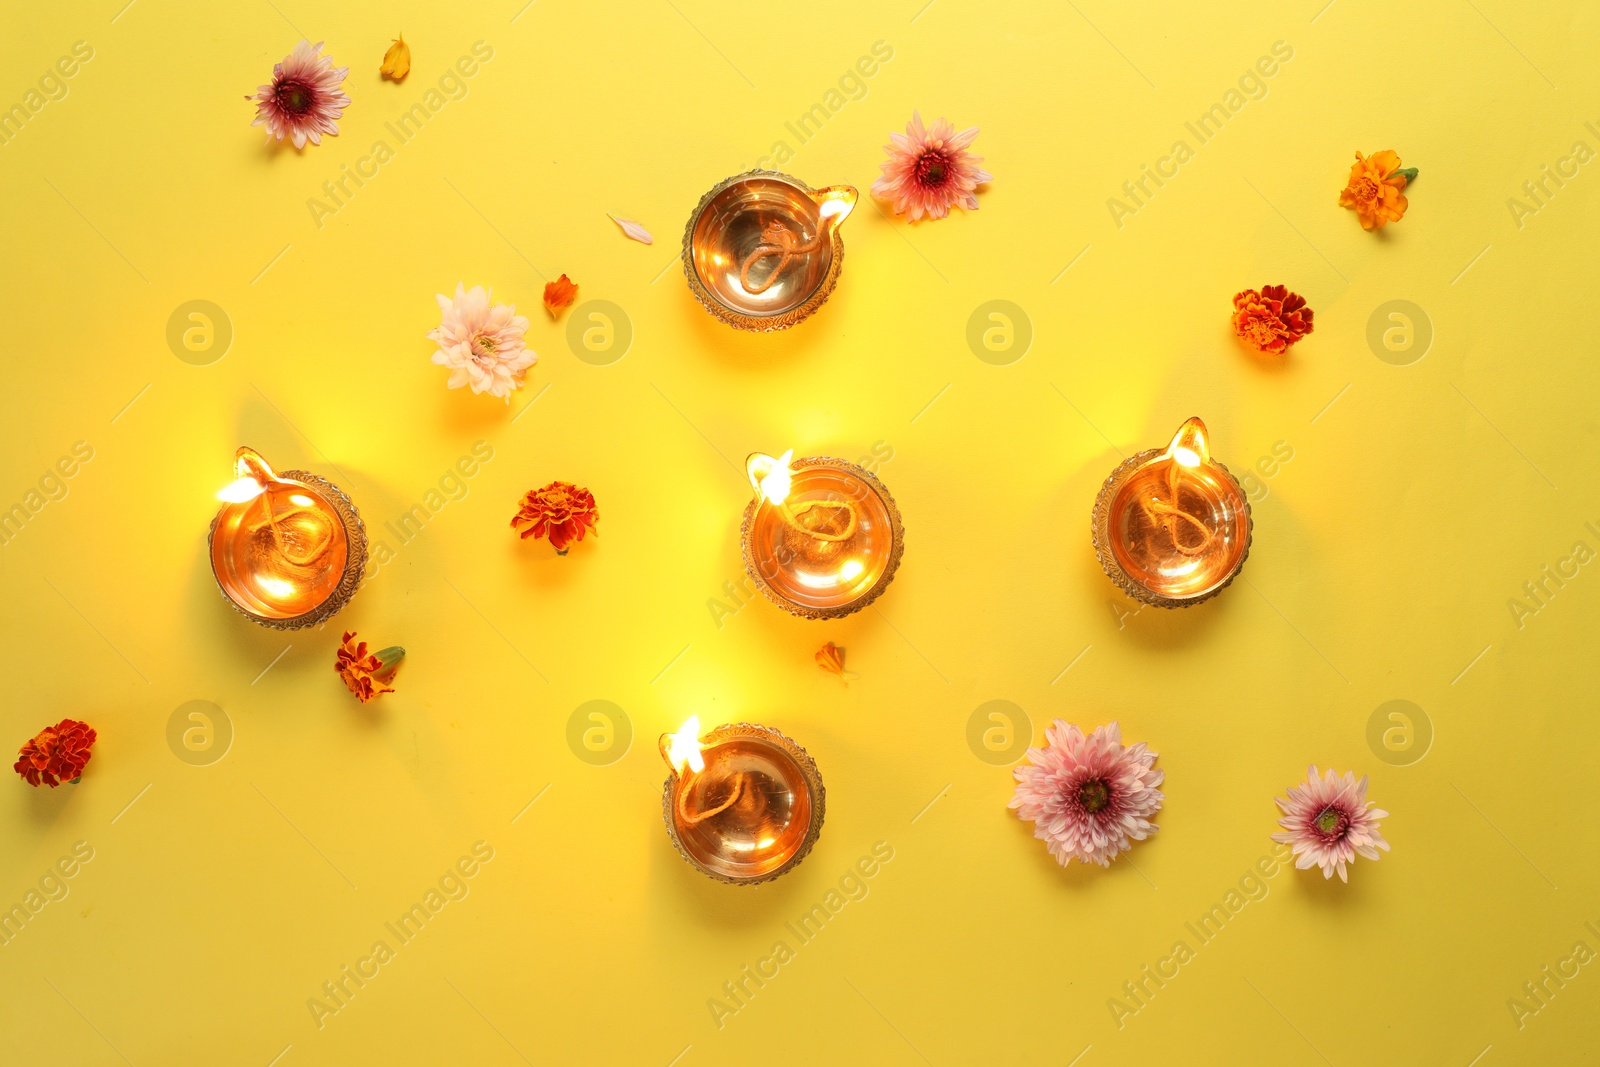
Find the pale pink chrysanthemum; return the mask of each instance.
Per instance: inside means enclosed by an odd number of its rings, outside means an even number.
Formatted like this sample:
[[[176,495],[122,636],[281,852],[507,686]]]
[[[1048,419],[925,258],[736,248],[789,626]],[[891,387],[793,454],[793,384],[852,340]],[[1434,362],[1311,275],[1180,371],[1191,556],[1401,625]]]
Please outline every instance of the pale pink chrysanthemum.
[[[1292,844],[1298,870],[1318,865],[1329,879],[1336,869],[1342,881],[1348,882],[1346,866],[1358,854],[1373,861],[1379,859],[1378,848],[1387,851],[1391,848],[1379,831],[1378,820],[1388,814],[1365,799],[1368,778],[1355,781],[1352,771],[1338,778],[1331,768],[1319,777],[1317,766],[1309,767],[1307,782],[1289,790],[1288,799],[1273,798],[1286,816],[1278,821],[1286,830],[1271,835],[1273,841]]]
[[[956,134],[952,123],[942,118],[935,120],[929,128],[924,128],[919,112],[915,111],[905,134],[890,133],[891,144],[885,147],[889,159],[881,164],[882,176],[875,180],[871,188],[872,196],[891,200],[894,211],[916,222],[925,214],[932,219],[946,218],[952,205],[959,204],[969,210],[978,210],[979,204],[974,192],[976,186],[992,180],[992,175],[978,166],[984,158],[966,150],[980,131],[976,126]]]
[[[1131,840],[1143,840],[1159,829],[1148,820],[1161,808],[1165,795],[1156,787],[1164,780],[1164,771],[1151,769],[1157,756],[1142,743],[1123,747],[1118,722],[1099,727],[1087,738],[1077,727],[1057,718],[1046,730],[1046,747],[1029,749],[1026,756],[1032,765],[1013,769],[1018,783],[1008,806],[1017,810],[1020,817],[1035,823],[1034,837],[1045,841],[1049,851],[1064,867],[1074,858],[1108,867],[1112,858],[1131,847]]]
[[[524,335],[529,323],[527,318],[515,315],[515,305],[491,304],[491,292],[478,285],[468,292],[459,282],[454,299],[438,294],[437,299],[443,313],[441,325],[426,335],[439,346],[432,356],[432,362],[452,368],[448,386],[453,389],[469,384],[474,393],[487,393],[508,399],[510,391],[521,387],[525,371],[537,361],[537,354],[525,346]]]
[[[303,148],[307,140],[314,144],[320,144],[322,134],[338,135],[337,120],[351,100],[340,88],[348,74],[349,67],[333,68],[331,57],[319,55],[324,43],[311,44],[303,39],[284,60],[274,66],[272,81],[245,98],[257,101],[257,115],[252,126],[265,125],[270,138],[280,140],[290,136],[296,149]]]

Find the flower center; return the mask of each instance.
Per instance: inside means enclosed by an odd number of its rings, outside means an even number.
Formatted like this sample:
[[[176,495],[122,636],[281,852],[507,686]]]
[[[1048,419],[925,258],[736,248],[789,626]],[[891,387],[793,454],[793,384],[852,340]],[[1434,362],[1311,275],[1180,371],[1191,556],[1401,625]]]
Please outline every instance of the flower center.
[[[1345,813],[1338,808],[1330,806],[1324,809],[1313,818],[1313,826],[1321,836],[1338,838],[1343,836],[1349,825],[1349,820]]]
[[[275,95],[278,105],[293,115],[301,115],[311,110],[315,96],[309,86],[297,81],[287,81],[278,87]]]
[[[1086,812],[1091,815],[1099,813],[1109,805],[1111,798],[1111,793],[1106,781],[1099,779],[1092,779],[1084,782],[1078,787],[1078,801]]]
[[[476,355],[483,358],[494,356],[497,352],[497,345],[494,339],[484,334],[478,334],[472,340],[471,347]]]
[[[919,158],[916,165],[917,178],[920,184],[928,188],[938,188],[945,184],[951,169],[949,160],[943,153],[936,150],[930,150]]]
[[[1363,202],[1375,201],[1379,198],[1379,186],[1372,178],[1362,178],[1355,189],[1357,199]]]

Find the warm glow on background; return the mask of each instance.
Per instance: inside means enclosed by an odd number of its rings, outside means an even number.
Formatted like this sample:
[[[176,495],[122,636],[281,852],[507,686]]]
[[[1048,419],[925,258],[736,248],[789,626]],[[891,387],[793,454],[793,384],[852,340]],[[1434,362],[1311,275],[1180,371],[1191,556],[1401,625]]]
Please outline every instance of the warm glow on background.
[[[1600,215],[1600,8],[1570,0],[1285,0],[1281,3],[631,0],[615,3],[97,0],[7,6],[0,58],[6,381],[0,400],[0,984],[0,1062],[22,1064],[308,1067],[363,1064],[938,1067],[1199,1064],[1500,1066],[1589,1063],[1600,1037],[1600,950],[1595,664],[1600,602],[1595,256]],[[661,738],[695,714],[703,725],[765,723],[804,745],[826,781],[826,823],[802,865],[767,885],[723,886],[683,862],[663,824]],[[894,493],[905,556],[883,596],[849,617],[817,623],[771,604],[744,573],[739,524],[754,494],[742,457],[788,448],[865,467]],[[729,329],[696,304],[677,256],[695,202],[722,179],[757,166],[856,191],[836,290],[812,318],[777,335]],[[1194,416],[1252,504],[1253,545],[1237,581],[1192,609],[1141,607],[1109,582],[1091,548],[1091,506],[1108,473]],[[348,492],[368,532],[368,576],[345,610],[311,630],[267,630],[230,608],[211,573],[206,536],[240,444]],[[1056,717],[1149,745],[1166,777],[1158,833],[1106,868],[1060,868],[1008,807],[1014,768]],[[1393,851],[1336,879],[1271,866],[1274,803],[1313,763],[1367,775]],[[911,225],[869,193],[890,139],[916,111],[982,130],[971,146],[994,176],[975,211]],[[539,358],[510,402],[448,388],[426,336],[459,282],[516,306]],[[303,36],[350,69],[340,133],[302,151],[268,146],[247,99]],[[1276,361],[1245,352],[1229,327],[1234,292],[1282,282],[1308,299],[1316,329]],[[1371,234],[1337,201],[1356,153],[1392,148],[1419,171],[1404,220]],[[565,556],[509,527],[523,494],[559,478],[592,490],[602,521]],[[99,731],[81,783],[34,790],[6,769],[24,740],[67,715]],[[407,652],[392,693],[358,704],[333,668],[348,631]],[[413,68],[398,85],[377,68],[402,32]],[[580,290],[556,319],[540,296],[564,272]],[[847,650],[848,684],[813,658],[825,641]],[[646,226],[654,243],[631,241],[607,213]]]

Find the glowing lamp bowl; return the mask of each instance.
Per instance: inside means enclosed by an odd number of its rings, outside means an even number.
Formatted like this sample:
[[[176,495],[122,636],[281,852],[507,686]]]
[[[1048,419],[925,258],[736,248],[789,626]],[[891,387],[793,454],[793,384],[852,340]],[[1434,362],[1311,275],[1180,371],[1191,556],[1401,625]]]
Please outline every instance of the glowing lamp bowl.
[[[742,554],[747,572],[766,597],[792,614],[811,619],[839,618],[860,610],[880,596],[892,580],[904,553],[904,529],[894,498],[876,477],[858,465],[834,458],[815,457],[789,461],[788,455],[776,459],[757,453],[746,464],[757,493],[745,509],[741,531]],[[762,484],[775,471],[788,475],[781,494],[763,490]]]
[[[316,625],[338,612],[351,599],[360,581],[367,549],[364,525],[349,497],[332,482],[304,471],[275,472],[253,449],[240,448],[235,461],[237,480],[220,494],[225,502],[212,521],[208,541],[212,571],[224,596],[241,614],[262,625],[279,629],[296,629]]]
[[[732,884],[753,885],[776,878],[796,867],[811,850],[819,836],[824,817],[826,795],[817,765],[802,747],[776,730],[753,723],[721,725],[699,739],[703,769],[679,768],[666,780],[663,792],[663,817],[672,844],[689,864],[712,879]],[[672,766],[668,750],[669,735],[662,736],[662,754]]]
[[[1248,500],[1240,484],[1222,464],[1210,458],[1206,428],[1198,418],[1191,418],[1181,427],[1167,448],[1142,451],[1121,463],[1102,484],[1092,512],[1092,542],[1103,571],[1129,596],[1157,607],[1172,608],[1196,605],[1219,594],[1241,570],[1252,543],[1252,520]]]
[[[789,328],[813,314],[831,295],[841,271],[844,248],[838,229],[857,201],[857,190],[843,185],[814,190],[791,176],[772,171],[754,170],[722,180],[700,199],[686,226],[681,257],[689,287],[702,306],[717,319],[738,329],[767,332]]]

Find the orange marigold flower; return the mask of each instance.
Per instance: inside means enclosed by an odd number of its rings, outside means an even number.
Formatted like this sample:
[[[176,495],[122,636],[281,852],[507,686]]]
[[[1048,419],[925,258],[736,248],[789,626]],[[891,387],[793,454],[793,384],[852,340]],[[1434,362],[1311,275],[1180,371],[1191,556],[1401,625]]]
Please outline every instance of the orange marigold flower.
[[[1281,354],[1303,337],[1313,331],[1313,313],[1302,296],[1288,290],[1286,286],[1268,286],[1259,290],[1249,289],[1236,294],[1233,300],[1235,311],[1232,321],[1236,334],[1250,347],[1261,353]]]
[[[559,317],[559,313],[573,303],[579,288],[564,272],[557,280],[546,284],[543,291],[543,303],[552,318]]]
[[[1399,221],[1407,209],[1408,201],[1401,191],[1417,173],[1417,168],[1401,169],[1399,155],[1394,150],[1385,150],[1368,157],[1356,152],[1356,163],[1352,165],[1347,185],[1340,193],[1339,204],[1356,210],[1362,228],[1369,230],[1383,227],[1386,223]]]
[[[77,782],[91,756],[90,749],[96,738],[96,731],[85,723],[70,719],[64,719],[53,726],[47,726],[21,747],[14,769],[35,788],[42,783],[54,788],[62,782]]]
[[[395,691],[389,683],[393,678],[406,652],[401,646],[393,646],[376,653],[370,653],[366,641],[355,643],[356,632],[344,632],[341,646],[336,655],[335,668],[349,689],[364,703],[383,693]]]
[[[595,528],[599,518],[594,497],[589,490],[561,481],[553,481],[541,489],[530,491],[522,499],[519,512],[510,520],[513,529],[527,525],[521,532],[521,538],[548,538],[558,554],[565,555],[571,542],[580,541]]]

